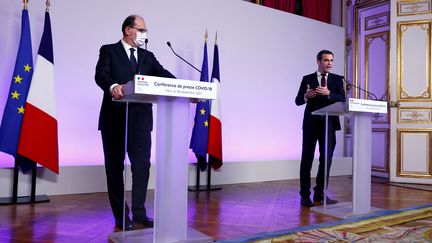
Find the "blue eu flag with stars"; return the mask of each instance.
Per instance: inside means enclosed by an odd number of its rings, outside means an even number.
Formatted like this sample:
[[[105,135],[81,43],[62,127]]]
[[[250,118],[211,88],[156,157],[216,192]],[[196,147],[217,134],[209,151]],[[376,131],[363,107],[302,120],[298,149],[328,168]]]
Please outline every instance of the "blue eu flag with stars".
[[[196,155],[198,166],[202,172],[206,169],[206,163],[208,140],[208,129],[210,113],[210,108],[208,100],[202,100],[197,103],[195,116],[195,120],[191,138],[190,147]],[[204,48],[204,54],[200,80],[203,82],[208,82],[208,67],[207,48],[207,44],[205,41]]]
[[[23,162],[17,153],[17,150],[23,117],[25,110],[25,106],[33,71],[32,50],[29,17],[27,9],[22,9],[21,33],[20,42],[9,92],[7,95],[7,99],[0,127],[0,150],[15,157],[19,162],[20,167],[23,171],[30,169],[31,163],[29,165],[29,161]]]

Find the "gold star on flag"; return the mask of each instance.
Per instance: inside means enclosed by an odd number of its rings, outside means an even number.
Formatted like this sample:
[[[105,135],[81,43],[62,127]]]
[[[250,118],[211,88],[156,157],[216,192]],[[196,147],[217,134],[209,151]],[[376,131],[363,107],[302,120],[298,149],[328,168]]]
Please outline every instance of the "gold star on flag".
[[[19,113],[24,114],[24,110],[25,110],[23,106],[20,107],[16,109],[18,109],[18,114],[21,114]]]
[[[205,115],[205,109],[203,108],[200,110],[201,114],[201,115]]]
[[[204,124],[207,128],[208,126],[208,121],[205,121]]]
[[[12,94],[11,92],[12,98],[13,99],[18,99],[20,94],[16,92],[18,91],[15,90]]]
[[[21,79],[20,75],[16,75],[18,76],[14,77],[15,83],[21,83],[22,77]]]
[[[27,64],[24,66],[25,70],[24,71],[30,72],[31,67]]]

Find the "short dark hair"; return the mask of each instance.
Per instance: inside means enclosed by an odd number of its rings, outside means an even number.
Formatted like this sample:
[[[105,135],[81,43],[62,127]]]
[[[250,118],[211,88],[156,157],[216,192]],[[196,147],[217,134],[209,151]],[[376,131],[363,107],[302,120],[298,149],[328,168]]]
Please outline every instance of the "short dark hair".
[[[135,25],[135,20],[137,16],[138,15],[131,15],[127,17],[124,21],[122,25],[122,31],[123,35],[125,35],[125,31],[126,27],[134,27]]]
[[[321,50],[317,55],[316,57],[318,61],[320,61],[322,57],[322,55],[326,54],[330,54],[334,56],[334,55],[331,51],[327,50]]]

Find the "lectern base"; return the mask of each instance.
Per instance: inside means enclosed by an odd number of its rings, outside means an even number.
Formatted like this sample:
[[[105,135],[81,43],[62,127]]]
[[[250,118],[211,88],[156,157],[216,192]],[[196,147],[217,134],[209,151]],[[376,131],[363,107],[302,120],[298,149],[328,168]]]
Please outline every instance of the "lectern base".
[[[122,232],[115,232],[109,235],[109,239],[115,243],[132,243],[153,242],[153,229],[142,229],[138,230]],[[209,243],[214,242],[212,238],[192,228],[187,228],[187,240],[179,240],[168,243]]]
[[[352,217],[366,214],[374,212],[381,210],[382,209],[378,208],[371,207],[370,210],[365,211],[361,212],[353,212],[352,202],[345,202],[343,203],[339,203],[331,205],[327,205],[325,209],[324,206],[313,207],[312,206],[311,211],[316,212],[335,217],[340,218],[344,218],[344,219]]]
[[[33,201],[31,197],[32,196],[20,196],[16,198],[16,202],[14,202],[13,197],[8,197],[0,198],[0,205],[22,204],[33,203],[37,203],[48,202],[50,201],[47,195],[35,195],[35,197]]]
[[[218,185],[212,185],[208,186],[206,185],[202,185],[200,186],[190,186],[188,187],[188,191],[207,191],[222,190],[222,187]]]

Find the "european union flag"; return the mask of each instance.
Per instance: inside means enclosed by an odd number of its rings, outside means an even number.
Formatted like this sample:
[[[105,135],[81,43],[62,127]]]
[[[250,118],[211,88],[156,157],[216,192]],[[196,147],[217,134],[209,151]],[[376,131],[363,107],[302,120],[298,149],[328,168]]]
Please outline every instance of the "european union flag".
[[[191,138],[190,147],[196,155],[198,163],[198,166],[202,172],[206,169],[206,162],[208,139],[208,128],[210,112],[209,100],[202,100],[197,103],[195,117],[195,121],[193,129]],[[204,48],[204,54],[200,80],[204,82],[208,82],[208,69],[207,46],[207,36],[206,38]]]
[[[33,72],[32,52],[31,41],[29,17],[27,9],[23,9],[22,12],[21,33],[20,42],[9,92],[7,102],[4,111],[0,129],[0,150],[13,156],[18,160],[17,150],[20,134],[22,121],[25,110],[25,106],[28,93]],[[28,162],[26,163],[20,163],[21,168],[24,170],[28,169]]]

